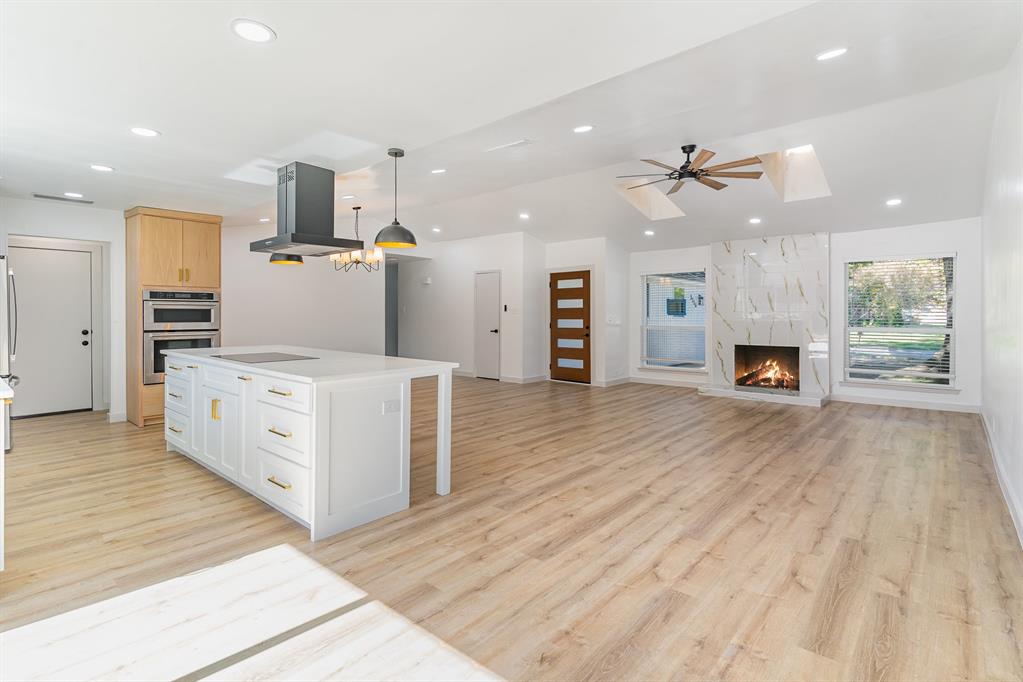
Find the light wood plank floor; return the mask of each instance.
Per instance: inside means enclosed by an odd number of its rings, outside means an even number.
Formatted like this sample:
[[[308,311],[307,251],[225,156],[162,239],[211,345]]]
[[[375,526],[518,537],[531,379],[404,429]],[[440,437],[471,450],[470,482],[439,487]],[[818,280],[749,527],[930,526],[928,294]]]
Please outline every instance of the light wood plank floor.
[[[497,673],[513,679],[755,679],[1018,680],[1023,678],[1023,556],[1000,494],[978,416],[837,403],[820,410],[696,396],[693,390],[631,384],[602,389],[548,383],[517,385],[458,378],[454,384],[452,496],[433,495],[434,385],[425,379],[414,387],[413,508],[313,546],[304,529],[181,456],[164,452],[161,429],[106,424],[102,415],[50,417],[16,422],[7,471],[7,570],[0,578],[0,630],[287,542]]]

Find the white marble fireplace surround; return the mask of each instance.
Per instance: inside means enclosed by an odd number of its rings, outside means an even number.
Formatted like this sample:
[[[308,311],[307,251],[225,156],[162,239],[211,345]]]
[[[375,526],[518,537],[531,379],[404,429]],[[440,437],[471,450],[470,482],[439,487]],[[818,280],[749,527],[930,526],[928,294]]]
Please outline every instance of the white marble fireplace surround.
[[[713,243],[711,247],[711,356],[708,360],[711,383],[700,392],[711,395],[819,406],[828,400],[830,386],[829,337],[829,237],[826,232]],[[798,346],[800,358],[800,390],[798,396],[734,390],[734,348],[736,344]]]

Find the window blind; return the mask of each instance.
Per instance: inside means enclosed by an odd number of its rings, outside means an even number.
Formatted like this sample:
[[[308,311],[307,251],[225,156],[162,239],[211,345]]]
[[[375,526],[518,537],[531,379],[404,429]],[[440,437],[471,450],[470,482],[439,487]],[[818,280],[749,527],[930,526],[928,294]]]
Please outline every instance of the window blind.
[[[704,271],[644,275],[642,279],[644,296],[644,312],[641,330],[641,362],[646,367],[691,368],[703,368],[705,364],[706,275]]]
[[[931,258],[851,262],[846,264],[847,321],[846,374],[847,379],[889,382],[947,385],[954,383],[954,256]]]

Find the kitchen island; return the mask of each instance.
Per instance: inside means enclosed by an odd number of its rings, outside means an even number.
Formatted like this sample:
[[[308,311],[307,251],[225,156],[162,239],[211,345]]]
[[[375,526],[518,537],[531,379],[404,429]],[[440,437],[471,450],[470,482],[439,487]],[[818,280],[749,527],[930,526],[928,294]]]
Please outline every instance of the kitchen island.
[[[409,507],[411,379],[437,376],[437,494],[446,496],[450,492],[451,379],[456,363],[423,360],[278,345],[166,351],[164,432],[168,450],[180,452],[309,527],[314,541]]]

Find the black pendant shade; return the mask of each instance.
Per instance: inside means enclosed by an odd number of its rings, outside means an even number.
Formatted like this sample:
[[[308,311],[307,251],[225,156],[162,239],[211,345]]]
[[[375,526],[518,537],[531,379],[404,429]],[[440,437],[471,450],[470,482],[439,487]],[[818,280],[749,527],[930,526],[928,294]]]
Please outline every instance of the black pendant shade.
[[[388,155],[394,158],[394,219],[391,224],[383,228],[377,235],[374,242],[377,247],[388,248],[412,248],[417,246],[417,241],[412,231],[401,225],[397,218],[397,159],[404,156],[404,150],[397,148],[389,148]]]
[[[304,263],[303,257],[300,255],[281,253],[273,253],[270,257],[269,262],[272,264],[299,265],[303,265]]]

